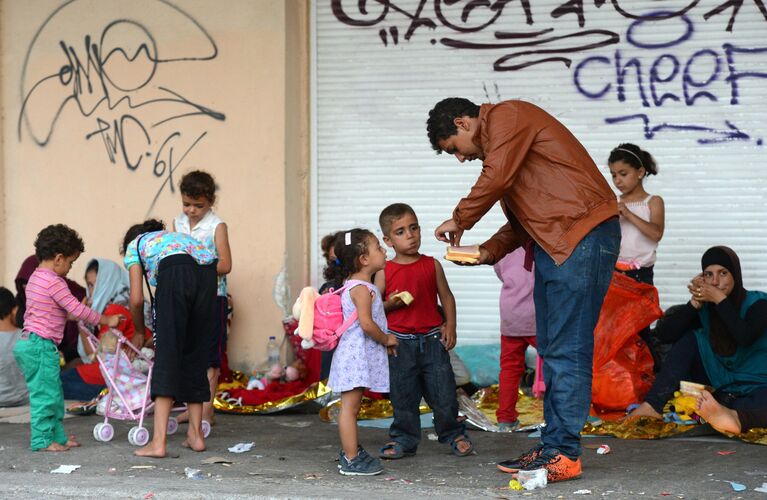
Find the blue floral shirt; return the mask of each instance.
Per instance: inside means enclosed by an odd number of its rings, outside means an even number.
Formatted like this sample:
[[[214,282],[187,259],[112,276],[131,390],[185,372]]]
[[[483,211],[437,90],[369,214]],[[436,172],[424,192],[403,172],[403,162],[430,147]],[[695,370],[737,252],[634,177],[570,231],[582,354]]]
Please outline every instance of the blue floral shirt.
[[[124,261],[125,268],[128,269],[134,265],[143,265],[150,284],[157,287],[157,274],[160,261],[169,255],[184,254],[190,255],[197,263],[203,265],[212,264],[217,257],[201,242],[189,235],[177,232],[161,231],[147,233],[138,237],[131,242],[126,249]],[[137,248],[138,240],[141,239],[141,248]]]

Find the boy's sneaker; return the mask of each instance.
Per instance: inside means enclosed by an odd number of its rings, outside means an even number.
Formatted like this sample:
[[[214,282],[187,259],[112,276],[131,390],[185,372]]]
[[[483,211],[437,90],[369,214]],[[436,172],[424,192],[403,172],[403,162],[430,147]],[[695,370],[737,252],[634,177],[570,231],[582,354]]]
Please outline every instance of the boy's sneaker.
[[[515,473],[524,468],[539,457],[543,451],[543,446],[540,444],[516,458],[497,463],[497,468],[501,471],[507,473]]]
[[[551,449],[541,453],[537,457],[520,470],[533,470],[543,468],[548,470],[547,479],[549,483],[580,478],[582,471],[582,466],[579,458],[571,459],[555,449]]]
[[[342,451],[339,458],[340,466],[339,473],[343,475],[375,475],[379,474],[383,471],[383,467],[378,459],[372,457],[365,452],[366,458],[359,454],[349,461]]]
[[[499,430],[499,432],[513,432],[518,429],[519,425],[519,421],[517,420],[513,422],[500,422],[496,425]]]

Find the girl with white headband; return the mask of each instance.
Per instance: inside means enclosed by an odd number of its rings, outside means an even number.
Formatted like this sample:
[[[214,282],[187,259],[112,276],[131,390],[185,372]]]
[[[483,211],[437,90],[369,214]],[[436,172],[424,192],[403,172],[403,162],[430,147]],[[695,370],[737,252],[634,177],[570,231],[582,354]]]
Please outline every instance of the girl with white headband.
[[[656,258],[656,249],[664,233],[665,215],[664,203],[662,197],[649,194],[644,190],[643,181],[648,175],[656,175],[658,171],[655,161],[651,155],[634,144],[623,143],[610,152],[608,163],[614,185],[621,193],[618,200],[618,206],[622,238],[617,266],[618,270],[638,281],[653,285],[653,268]]]

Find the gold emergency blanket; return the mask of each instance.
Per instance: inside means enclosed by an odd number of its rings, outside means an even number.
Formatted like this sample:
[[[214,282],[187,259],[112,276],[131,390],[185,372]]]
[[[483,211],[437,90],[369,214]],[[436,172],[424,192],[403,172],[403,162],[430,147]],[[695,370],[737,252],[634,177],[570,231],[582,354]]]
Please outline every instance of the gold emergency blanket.
[[[241,372],[233,371],[233,382],[219,384],[216,397],[213,402],[214,409],[218,412],[240,414],[266,414],[278,412],[304,404],[313,402],[321,406],[325,403],[325,398],[330,396],[331,391],[322,381],[312,384],[301,393],[278,400],[268,402],[258,405],[241,405],[226,396],[228,391],[235,388],[242,389],[247,388],[248,377]]]

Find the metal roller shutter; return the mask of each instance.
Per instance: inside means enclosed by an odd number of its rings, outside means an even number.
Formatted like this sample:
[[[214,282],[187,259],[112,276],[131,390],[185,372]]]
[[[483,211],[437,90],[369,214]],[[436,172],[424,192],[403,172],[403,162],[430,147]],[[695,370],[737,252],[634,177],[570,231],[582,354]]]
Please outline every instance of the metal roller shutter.
[[[312,37],[312,201],[313,275],[320,282],[319,238],[329,232],[359,225],[380,234],[376,217],[386,204],[401,201],[413,205],[423,226],[423,253],[442,257],[445,248],[432,237],[433,228],[449,216],[458,200],[466,194],[481,169],[479,163],[459,164],[453,157],[433,154],[424,130],[428,109],[445,96],[464,96],[478,103],[518,98],[536,103],[560,119],[581,140],[606,176],[606,156],[620,142],[634,142],[655,155],[661,173],[644,184],[648,192],[662,196],[666,203],[666,232],[658,250],[655,278],[664,307],[687,300],[686,282],[699,271],[699,255],[712,244],[732,246],[741,258],[746,288],[767,290],[767,172],[763,164],[767,124],[767,12],[761,2],[745,2],[738,8],[726,7],[724,0],[566,2],[545,0],[504,2],[393,0],[388,1],[322,0],[313,2]],[[443,262],[458,305],[460,342],[483,343],[497,340],[499,283],[490,267],[462,268]],[[497,206],[463,239],[466,244],[483,241],[505,221]],[[654,20],[640,18],[655,11]]]

